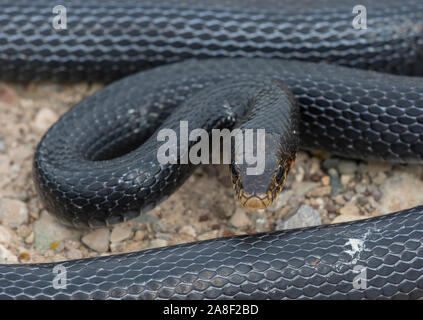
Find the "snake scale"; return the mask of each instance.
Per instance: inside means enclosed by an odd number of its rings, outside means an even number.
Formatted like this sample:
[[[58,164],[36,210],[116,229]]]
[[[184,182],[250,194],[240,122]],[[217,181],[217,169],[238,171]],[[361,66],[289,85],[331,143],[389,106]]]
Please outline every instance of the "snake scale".
[[[67,11],[67,29],[53,29],[52,2],[44,0],[9,2],[0,0],[0,78],[25,81],[33,78],[66,80],[85,79],[118,80],[76,105],[50,129],[38,146],[34,162],[34,177],[45,206],[65,223],[83,227],[109,225],[132,218],[163,200],[179,186],[194,168],[190,165],[162,166],[156,162],[157,141],[153,138],[159,127],[172,127],[185,118],[204,128],[243,126],[264,127],[286,140],[284,152],[293,153],[296,146],[296,128],[299,124],[301,148],[325,150],[343,157],[421,163],[423,156],[423,79],[423,34],[423,3],[416,1],[362,1],[368,10],[367,29],[358,30],[352,27],[354,1],[234,1],[100,1],[60,1]],[[423,297],[423,206],[375,218],[341,224],[217,239],[125,254],[57,263],[18,265],[0,265],[0,298],[73,299],[298,299],[418,299]],[[59,264],[67,270],[67,287],[60,289],[53,288],[54,268]],[[366,268],[366,288],[352,286],[357,274],[356,265]],[[360,240],[363,245],[357,252],[351,253],[350,239]],[[285,158],[283,162],[282,171],[292,159]],[[277,183],[285,173],[276,175]]]

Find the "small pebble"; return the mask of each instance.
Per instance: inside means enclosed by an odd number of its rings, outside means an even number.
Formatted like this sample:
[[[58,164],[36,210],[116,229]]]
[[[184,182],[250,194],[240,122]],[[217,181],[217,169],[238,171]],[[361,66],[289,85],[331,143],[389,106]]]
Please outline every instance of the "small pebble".
[[[23,162],[24,160],[31,159],[33,155],[33,150],[31,146],[29,145],[20,145],[10,150],[9,151],[9,155],[11,160],[12,158],[15,163],[16,168],[20,167],[19,162]]]
[[[34,124],[37,129],[43,132],[47,130],[50,126],[58,120],[58,115],[52,110],[48,108],[41,108],[43,109],[39,110],[35,117],[35,119]]]
[[[285,190],[281,191],[277,198],[274,201],[272,205],[267,208],[268,211],[272,212],[276,212],[280,210],[283,207],[287,205],[289,200],[294,196],[294,191],[292,190]]]
[[[357,203],[361,206],[365,206],[368,202],[368,199],[365,197],[358,197],[357,199]]]
[[[91,232],[82,237],[81,241],[87,246],[92,249],[98,252],[105,252],[108,250],[109,246],[110,231],[106,228],[101,228],[103,229],[98,229]]]
[[[4,140],[0,138],[0,152],[6,152],[7,150],[6,144],[5,144]]]
[[[302,166],[298,166],[296,169],[295,180],[297,182],[302,182],[304,180],[305,172],[304,168]]]
[[[158,222],[159,220],[156,216],[148,213],[143,213],[141,214],[132,221],[134,221],[140,223],[146,223],[151,222],[154,224]]]
[[[189,225],[184,225],[179,231],[180,234],[189,236],[190,237],[194,238],[196,237],[196,233],[195,229],[191,226]]]
[[[125,252],[132,252],[142,250],[145,246],[143,242],[131,242],[127,244],[124,249]]]
[[[64,242],[65,249],[69,250],[73,249],[77,249],[81,247],[81,243],[78,241],[73,240],[69,239],[65,239]]]
[[[388,162],[374,161],[370,161],[366,167],[366,171],[372,176],[376,176],[379,172],[388,172],[392,170],[392,164]]]
[[[354,193],[351,191],[347,191],[347,192],[343,194],[344,199],[347,201],[351,200],[354,196]]]
[[[123,252],[125,247],[124,243],[122,242],[111,242],[110,245],[110,251],[113,252]]]
[[[32,244],[34,241],[34,232],[31,232],[30,235],[27,236],[24,240],[25,243],[28,244]]]
[[[77,249],[69,249],[71,250],[66,250],[66,251],[65,255],[67,259],[71,260],[82,259],[83,257],[83,255],[81,251]]]
[[[336,168],[338,166],[339,160],[340,159],[334,158],[330,158],[323,161],[323,165],[321,166],[327,170],[328,170],[332,168]]]
[[[198,235],[197,239],[201,241],[203,240],[207,240],[216,238],[218,234],[218,231],[216,230],[210,230],[212,231],[205,232],[199,235]]]
[[[346,187],[352,179],[353,177],[352,175],[344,174],[342,174],[340,179],[342,186]]]
[[[334,205],[330,203],[328,203],[325,207],[325,208],[328,212],[329,213],[335,213],[337,209],[338,208]]]
[[[113,229],[110,235],[110,241],[113,242],[118,242],[123,241],[132,237],[133,233],[131,228],[126,225],[120,224],[121,225],[116,225]]]
[[[10,251],[0,244],[0,264],[9,264],[16,263],[18,262],[18,258]]]
[[[317,187],[319,187],[319,184],[318,183],[307,181],[303,181],[305,182],[296,182],[292,184],[292,191],[294,192],[295,196],[300,197],[305,195],[306,194],[311,190]]]
[[[382,195],[382,194],[379,189],[375,188],[371,191],[371,194],[376,201],[379,201],[381,199]]]
[[[330,177],[331,176],[323,176],[321,180],[322,184],[325,186],[329,185],[331,180]]]
[[[9,173],[11,169],[11,161],[9,157],[5,155],[1,155],[0,153],[0,174],[4,174],[4,175]]]
[[[334,218],[331,222],[331,224],[346,222],[358,220],[365,218],[365,217],[353,214],[343,214]]]
[[[327,196],[331,194],[331,186],[325,186],[321,187],[315,188],[308,192],[307,195],[309,197],[320,197]]]
[[[199,222],[204,222],[209,220],[209,216],[206,214],[202,215],[199,217]]]
[[[154,248],[163,247],[168,245],[168,241],[164,239],[153,239],[150,243],[149,248]]]
[[[143,240],[145,239],[147,235],[145,231],[141,230],[137,230],[135,233],[134,239],[137,241]]]
[[[386,180],[385,184],[381,186],[382,196],[380,199],[380,212],[384,214],[401,210],[407,208],[409,208],[423,204],[423,183],[418,176],[402,172],[397,172],[396,174]]]
[[[355,186],[355,191],[359,194],[363,194],[365,193],[367,189],[366,185],[360,183]]]
[[[71,239],[75,240],[80,238],[81,234],[81,231],[73,228],[69,228],[60,223],[54,216],[50,215],[47,211],[43,210],[40,219],[34,222],[33,226],[34,236],[34,242],[35,248],[39,253],[44,253],[50,249],[50,244],[54,242],[58,242],[62,241],[66,239]]]
[[[311,160],[311,164],[309,172],[310,175],[318,174],[320,171],[320,160],[316,158],[312,158]]]
[[[19,260],[21,261],[25,261],[29,260],[30,256],[27,252],[24,252],[19,255]]]
[[[341,175],[344,174],[354,175],[357,170],[358,167],[356,162],[355,161],[345,160],[340,160],[337,167]]]
[[[294,215],[286,219],[281,219],[276,221],[276,230],[281,230],[297,228],[313,226],[321,225],[322,221],[319,213],[314,209],[310,206],[306,205],[302,205]]]
[[[17,229],[17,234],[22,238],[26,238],[31,232],[30,228],[26,225],[20,225]]]
[[[0,225],[0,243],[7,244],[5,245],[9,244],[9,243],[11,239],[11,235],[10,233],[4,226]]]
[[[331,180],[330,181],[330,186],[332,187],[331,192],[331,196],[335,196],[341,192],[342,192],[342,184],[340,180],[338,172],[334,168],[330,168],[328,172]]]
[[[377,184],[378,185],[382,185],[386,182],[387,178],[387,175],[383,172],[378,172],[376,176],[372,179],[373,183]]]
[[[339,209],[339,212],[342,216],[343,214],[350,215],[358,215],[359,213],[359,209],[355,203],[353,202],[347,202],[343,207]]]
[[[50,244],[50,249],[54,250],[56,252],[61,252],[64,248],[64,242],[62,241],[58,242],[60,241],[55,241]]]
[[[244,228],[252,225],[251,221],[245,213],[243,209],[239,208],[237,208],[235,212],[229,221],[231,225],[232,225],[237,228]]]
[[[257,219],[256,220],[255,227],[255,231],[259,233],[268,231],[268,223],[267,219],[263,218],[259,218]]]
[[[9,199],[3,198],[5,199],[0,199],[0,222],[2,222],[9,225],[10,227],[15,228],[19,227],[22,224],[28,222],[28,210],[25,203],[19,200],[13,199]]]

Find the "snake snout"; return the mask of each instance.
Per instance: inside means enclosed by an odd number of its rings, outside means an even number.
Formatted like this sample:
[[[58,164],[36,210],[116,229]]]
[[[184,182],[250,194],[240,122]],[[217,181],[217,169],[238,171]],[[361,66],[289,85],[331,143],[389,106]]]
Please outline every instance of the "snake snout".
[[[270,198],[268,194],[258,194],[252,195],[244,194],[243,201],[241,201],[241,205],[242,204],[244,208],[252,210],[263,209],[264,209],[271,205],[273,201],[274,200]]]
[[[281,150],[281,144],[275,140],[266,139],[266,157],[264,170],[259,174],[248,174],[249,165],[231,163],[231,172],[233,187],[235,191],[235,196],[240,202],[244,208],[252,210],[263,209],[271,205],[282,189],[285,183],[287,175],[293,164],[295,155],[285,151]]]

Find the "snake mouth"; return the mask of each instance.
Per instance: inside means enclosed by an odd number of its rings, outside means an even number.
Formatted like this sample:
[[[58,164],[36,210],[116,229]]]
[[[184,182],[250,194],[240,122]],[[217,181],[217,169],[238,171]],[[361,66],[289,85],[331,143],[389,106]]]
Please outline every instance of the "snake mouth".
[[[263,209],[267,208],[269,206],[273,203],[273,199],[271,195],[267,194],[255,194],[251,195],[247,193],[243,192],[242,193],[239,198],[239,200],[244,208],[252,210]]]

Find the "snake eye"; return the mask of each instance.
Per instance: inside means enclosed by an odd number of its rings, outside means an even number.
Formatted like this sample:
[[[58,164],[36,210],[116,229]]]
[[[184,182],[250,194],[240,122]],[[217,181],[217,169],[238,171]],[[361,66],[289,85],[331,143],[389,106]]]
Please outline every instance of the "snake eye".
[[[279,166],[276,174],[276,181],[279,183],[281,183],[284,176],[285,169],[281,166]]]

